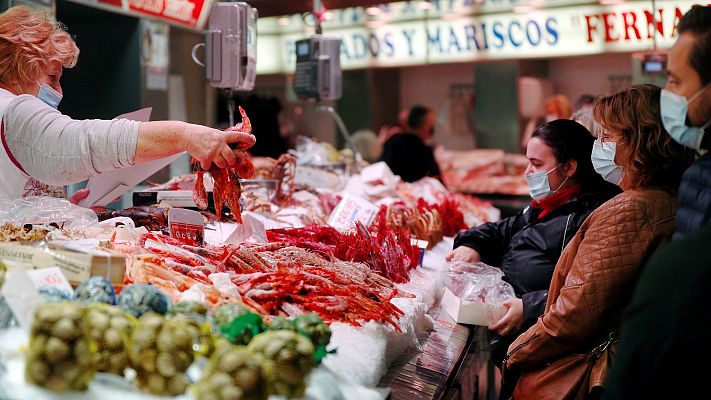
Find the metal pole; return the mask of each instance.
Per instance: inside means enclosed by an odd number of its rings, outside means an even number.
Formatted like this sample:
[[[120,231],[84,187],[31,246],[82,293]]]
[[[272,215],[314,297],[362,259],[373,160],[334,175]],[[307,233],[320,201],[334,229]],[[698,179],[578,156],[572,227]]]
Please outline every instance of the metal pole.
[[[236,104],[234,98],[234,90],[232,89],[228,89],[228,99],[227,104],[229,119],[229,126],[230,128],[234,126],[235,125],[234,118],[234,112]]]
[[[355,146],[351,139],[350,135],[345,125],[340,116],[334,108],[330,106],[320,105],[316,107],[316,111],[321,112],[325,112],[331,115],[334,120],[336,124],[338,129],[345,141],[347,146],[352,150],[353,155],[353,159],[354,167],[362,159],[362,155],[357,151]]]
[[[313,14],[315,21],[315,33],[320,35],[321,33],[322,35],[321,19],[323,14],[323,8],[322,1],[320,0],[313,0]]]

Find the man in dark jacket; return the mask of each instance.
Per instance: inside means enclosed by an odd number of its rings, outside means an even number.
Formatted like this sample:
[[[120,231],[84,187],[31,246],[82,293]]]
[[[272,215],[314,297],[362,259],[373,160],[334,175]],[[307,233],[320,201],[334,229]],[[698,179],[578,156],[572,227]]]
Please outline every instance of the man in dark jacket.
[[[669,78],[660,103],[664,127],[674,139],[681,144],[696,150],[711,150],[711,95],[711,8],[698,6],[689,11],[678,25],[679,38],[670,51],[667,70]],[[684,174],[679,190],[679,203],[674,240],[681,239],[685,235],[711,222],[711,153],[707,153],[690,166]]]
[[[381,161],[385,162],[395,175],[399,175],[405,182],[413,182],[427,176],[439,177],[440,171],[430,144],[434,130],[435,120],[434,110],[420,106],[413,106],[410,111],[408,118],[408,124],[411,132],[398,133],[391,137],[384,143]]]
[[[708,336],[711,329],[710,297],[708,293],[711,281],[711,153],[707,153],[690,166],[683,176],[679,191],[679,207],[676,218],[675,241],[651,260],[643,272],[623,322],[621,337],[612,371],[607,381],[604,399],[687,399],[708,397],[708,368],[702,363],[711,357],[711,343]],[[688,115],[681,115],[676,121],[671,114],[665,115],[665,107],[674,106],[674,99],[666,104],[662,99],[661,107],[666,129],[675,140],[692,148],[711,149],[711,130],[708,126],[711,119],[711,7],[694,6],[681,20],[678,27],[679,36],[669,55],[667,90],[688,99]],[[701,360],[701,367],[691,367],[692,360]]]

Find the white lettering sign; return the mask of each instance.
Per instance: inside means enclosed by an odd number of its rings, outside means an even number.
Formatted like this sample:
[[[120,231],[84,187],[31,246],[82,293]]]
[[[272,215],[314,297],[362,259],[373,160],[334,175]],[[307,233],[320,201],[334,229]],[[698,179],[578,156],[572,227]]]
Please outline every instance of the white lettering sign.
[[[441,18],[422,18],[420,11],[412,11],[413,18],[384,22],[376,24],[354,17],[358,24],[334,23],[330,31],[324,23],[324,34],[342,38],[341,63],[343,69],[398,66],[500,59],[538,58],[597,54],[609,52],[629,52],[653,49],[655,41],[659,49],[669,48],[674,43],[680,18],[696,2],[659,0],[654,11],[651,2],[633,2],[614,5],[584,5],[519,13],[490,14],[481,16],[440,12]],[[292,73],[295,68],[295,41],[312,34],[312,28],[304,26],[297,30],[290,25],[279,28],[278,19],[268,18],[260,20],[257,72],[262,73]],[[392,15],[406,15],[409,2],[390,4],[391,9],[401,11]],[[458,2],[431,2],[444,10],[444,3],[452,3],[455,9]]]

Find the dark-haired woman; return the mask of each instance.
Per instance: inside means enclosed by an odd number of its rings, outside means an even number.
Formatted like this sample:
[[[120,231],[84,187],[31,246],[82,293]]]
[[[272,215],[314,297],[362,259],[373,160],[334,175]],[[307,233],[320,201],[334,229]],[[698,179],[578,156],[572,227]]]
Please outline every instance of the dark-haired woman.
[[[455,239],[453,251],[447,256],[447,260],[475,262],[480,261],[500,268],[504,274],[504,279],[513,286],[517,298],[504,303],[508,313],[489,328],[503,337],[495,347],[493,357],[498,366],[502,360],[508,346],[518,335],[532,325],[543,312],[554,267],[564,247],[593,210],[620,192],[618,187],[603,180],[594,170],[591,161],[594,138],[589,131],[577,122],[561,119],[540,125],[534,132],[527,146],[528,167],[525,172],[533,200],[531,205],[516,215],[494,223],[487,223],[460,233]]]

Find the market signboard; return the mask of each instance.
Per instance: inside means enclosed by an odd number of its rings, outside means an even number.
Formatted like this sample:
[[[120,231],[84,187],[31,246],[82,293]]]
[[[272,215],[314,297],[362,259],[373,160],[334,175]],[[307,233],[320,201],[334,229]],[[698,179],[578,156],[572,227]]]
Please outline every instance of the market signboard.
[[[122,13],[139,17],[150,17],[176,25],[182,26],[195,29],[203,29],[206,23],[212,0],[71,0],[78,3],[97,7],[111,11],[118,11]]]
[[[175,23],[187,25],[193,27],[197,27],[201,12],[204,8],[205,0],[127,0],[129,10],[149,15]]]
[[[675,40],[678,23],[682,15],[698,1],[658,0],[654,9],[651,1],[631,2],[612,5],[580,5],[518,13],[508,12],[479,15],[454,14],[441,12],[441,18],[413,18],[390,21],[370,21],[356,26],[349,24],[333,24],[330,31],[324,23],[324,34],[342,38],[341,64],[344,69],[399,66],[504,59],[540,58],[651,50],[655,42],[659,49],[669,48]],[[257,72],[262,74],[271,73],[292,73],[295,67],[294,45],[295,41],[311,34],[314,30],[305,24],[296,30],[291,24],[281,26],[275,18],[260,19]]]

